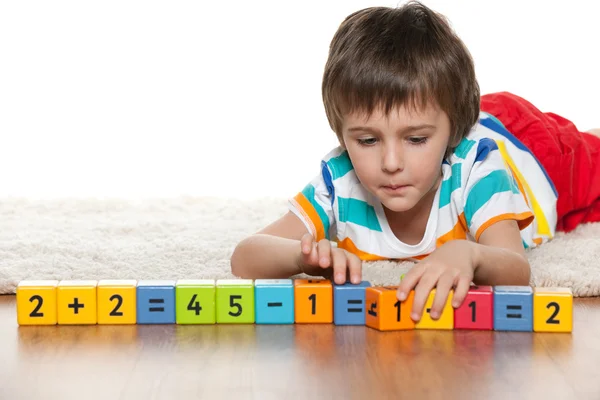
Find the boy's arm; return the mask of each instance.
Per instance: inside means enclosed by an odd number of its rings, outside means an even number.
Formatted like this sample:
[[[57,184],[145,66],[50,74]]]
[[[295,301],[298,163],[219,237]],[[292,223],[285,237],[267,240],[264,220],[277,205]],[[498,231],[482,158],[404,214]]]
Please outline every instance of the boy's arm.
[[[523,246],[519,228],[515,220],[503,220],[492,225],[481,234],[478,243],[474,243],[475,262],[474,283],[478,285],[511,285],[528,286],[530,282],[530,266]]]
[[[300,240],[308,231],[300,219],[293,212],[289,212],[282,217],[257,233],[241,241],[236,247],[231,257],[231,265],[232,273],[240,278],[265,279],[287,278],[302,272],[300,268],[301,251]]]

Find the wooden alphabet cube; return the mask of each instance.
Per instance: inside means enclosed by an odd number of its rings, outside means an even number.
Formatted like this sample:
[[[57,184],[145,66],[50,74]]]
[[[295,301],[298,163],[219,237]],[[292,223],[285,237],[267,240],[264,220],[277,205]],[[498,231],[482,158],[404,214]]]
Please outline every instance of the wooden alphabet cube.
[[[137,282],[137,324],[175,324],[175,280],[143,280]]]
[[[381,331],[404,330],[411,330],[415,328],[415,324],[410,315],[412,309],[414,296],[414,291],[410,292],[408,298],[402,302],[397,298],[398,286],[388,286],[386,287],[369,287],[365,289],[366,301],[366,317],[365,322],[367,326]]]
[[[98,324],[136,324],[137,319],[136,306],[136,290],[137,280],[99,280],[97,287],[97,318]]]
[[[436,290],[435,288],[429,293],[421,319],[415,325],[415,329],[435,329],[452,330],[454,327],[454,310],[451,304],[453,295],[452,289],[449,293],[442,311],[440,318],[436,320],[432,319],[430,315],[431,308],[436,294]]]
[[[364,281],[358,284],[347,283],[340,285],[335,284],[333,287],[334,324],[337,325],[365,325],[365,289],[371,286],[369,282]]]
[[[216,281],[213,279],[179,279],[176,283],[176,320],[177,324],[216,324]]]
[[[494,330],[503,331],[532,331],[533,327],[533,292],[531,287],[527,286],[494,286]]]
[[[333,319],[333,301],[332,284],[330,280],[315,280],[311,279],[309,280],[299,279],[294,281],[295,309],[295,323],[332,323]]]
[[[539,288],[535,288],[533,296],[533,330],[536,332],[572,332],[573,318],[573,295],[570,288],[554,287]]]
[[[57,286],[57,302],[58,324],[63,325],[76,325],[97,324],[97,280],[62,280]]]
[[[226,323],[251,324],[255,322],[254,295],[254,284],[252,279],[222,279],[216,281],[216,319],[218,324]]]
[[[294,324],[294,287],[291,279],[257,279],[255,282],[255,318],[257,324]]]
[[[493,315],[493,288],[490,286],[471,286],[465,299],[461,306],[454,310],[454,329],[487,330],[492,330],[494,322]]]
[[[16,289],[17,321],[19,325],[53,325],[57,324],[57,290],[58,280],[24,280],[19,283]]]

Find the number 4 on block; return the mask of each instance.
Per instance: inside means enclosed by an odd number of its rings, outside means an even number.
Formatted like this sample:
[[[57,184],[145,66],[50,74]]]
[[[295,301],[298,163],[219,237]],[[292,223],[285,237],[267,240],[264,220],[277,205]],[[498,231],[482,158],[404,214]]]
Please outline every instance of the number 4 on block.
[[[177,324],[216,324],[215,301],[215,290],[216,292],[215,280],[211,279],[179,279],[176,284],[176,320]]]

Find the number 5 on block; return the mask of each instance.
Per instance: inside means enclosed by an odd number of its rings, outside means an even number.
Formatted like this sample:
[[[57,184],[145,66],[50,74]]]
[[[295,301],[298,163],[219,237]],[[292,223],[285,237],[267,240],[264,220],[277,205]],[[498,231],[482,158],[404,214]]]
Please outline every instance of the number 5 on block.
[[[53,325],[57,324],[57,290],[58,280],[39,280],[37,281],[21,281],[18,285],[16,290],[17,312],[17,320],[19,325]]]
[[[255,322],[254,293],[254,285],[252,279],[221,279],[216,281],[216,317],[217,323],[230,323],[251,324]]]

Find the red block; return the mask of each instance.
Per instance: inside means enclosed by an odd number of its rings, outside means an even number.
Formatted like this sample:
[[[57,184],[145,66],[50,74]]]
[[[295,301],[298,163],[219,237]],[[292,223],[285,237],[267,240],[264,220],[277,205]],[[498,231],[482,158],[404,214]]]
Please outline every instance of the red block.
[[[462,305],[458,308],[454,310],[454,329],[485,330],[493,330],[493,288],[490,286],[471,286],[466,298]]]

